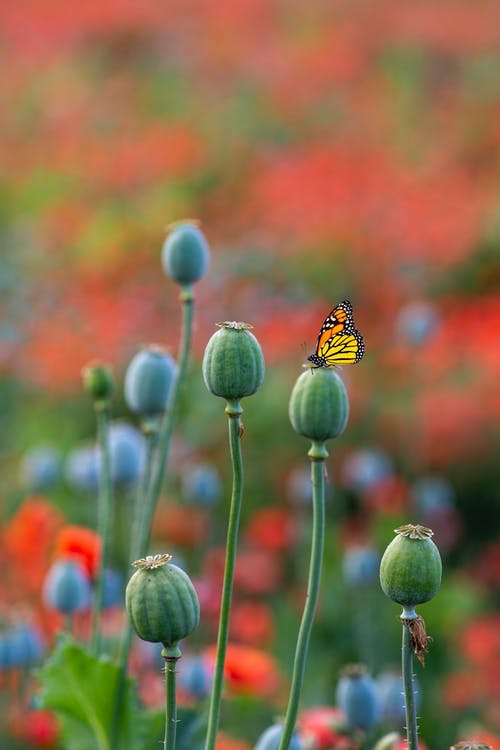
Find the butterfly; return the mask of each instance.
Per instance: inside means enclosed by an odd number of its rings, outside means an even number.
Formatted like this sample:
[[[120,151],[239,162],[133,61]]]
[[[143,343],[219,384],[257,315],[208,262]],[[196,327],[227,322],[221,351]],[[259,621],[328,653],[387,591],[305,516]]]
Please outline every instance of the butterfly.
[[[357,363],[362,359],[365,350],[363,337],[355,327],[352,306],[349,301],[344,300],[331,311],[324,321],[319,333],[315,353],[308,357],[308,361],[312,362],[314,368]]]

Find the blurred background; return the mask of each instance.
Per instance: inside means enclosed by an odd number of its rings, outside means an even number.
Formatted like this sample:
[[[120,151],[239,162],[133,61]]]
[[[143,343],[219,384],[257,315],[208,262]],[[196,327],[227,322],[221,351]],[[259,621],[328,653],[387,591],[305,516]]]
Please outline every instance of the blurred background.
[[[176,552],[197,579],[206,615],[197,648],[213,644],[230,475],[223,404],[205,390],[199,370],[204,347],[218,320],[242,320],[253,324],[268,366],[264,387],[245,407],[246,487],[239,582],[233,617],[233,642],[270,658],[280,682],[270,706],[262,676],[236,687],[224,720],[229,735],[251,743],[257,722],[264,728],[283,709],[306,576],[309,511],[307,445],[292,432],[287,416],[288,394],[330,308],[349,298],[367,349],[361,364],[341,370],[352,401],[350,425],[331,451],[328,537],[322,600],[304,695],[304,705],[333,704],[340,667],[347,661],[363,661],[378,679],[400,657],[398,611],[379,591],[376,561],[402,521],[432,526],[445,563],[442,593],[422,611],[434,640],[427,665],[417,673],[422,688],[421,731],[429,749],[442,748],[472,732],[490,739],[500,735],[500,481],[498,465],[500,282],[500,5],[494,0],[401,3],[394,0],[327,1],[239,0],[235,2],[118,0],[69,5],[58,0],[27,0],[2,7],[2,152],[0,216],[0,428],[2,563],[9,573],[0,596],[4,637],[24,622],[37,629],[37,659],[50,647],[55,627],[39,592],[64,524],[93,527],[95,520],[94,414],[80,383],[81,366],[98,357],[112,365],[120,385],[113,416],[133,422],[120,391],[126,365],[141,345],[155,342],[177,350],[180,316],[177,287],[161,272],[160,251],[169,222],[198,218],[213,251],[209,275],[197,285],[193,356],[165,492],[155,523],[156,547]],[[57,746],[57,741],[24,736],[18,717],[27,694],[19,690],[19,664],[1,663],[3,747]],[[129,576],[120,536],[126,527],[130,489],[121,489],[114,562],[117,573]]]

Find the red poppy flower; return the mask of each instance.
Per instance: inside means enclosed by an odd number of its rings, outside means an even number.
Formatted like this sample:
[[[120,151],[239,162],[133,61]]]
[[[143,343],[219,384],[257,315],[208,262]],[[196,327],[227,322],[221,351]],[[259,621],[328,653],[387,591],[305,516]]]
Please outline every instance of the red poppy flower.
[[[250,743],[237,739],[231,737],[223,732],[219,732],[217,735],[215,750],[251,750],[251,746]]]
[[[229,643],[227,648],[224,673],[229,688],[238,694],[249,694],[262,697],[275,695],[280,684],[281,679],[277,664],[273,658],[262,650],[241,644]],[[205,651],[206,657],[211,666],[215,664],[216,646],[210,646]]]
[[[208,512],[204,509],[193,505],[187,506],[180,505],[169,502],[156,512],[153,522],[153,535],[157,538],[166,540],[171,544],[186,547],[197,547],[205,541],[210,531],[210,522]]]
[[[97,533],[86,527],[75,525],[68,525],[61,530],[56,539],[55,550],[55,558],[76,559],[86,571],[92,580],[98,571],[101,551],[101,540]]]
[[[252,601],[234,602],[231,610],[230,633],[232,638],[255,646],[262,646],[269,643],[272,639],[274,635],[274,624],[272,614],[268,605],[263,602]]]
[[[246,527],[245,532],[245,537],[249,543],[264,547],[271,550],[280,551],[290,548],[294,543],[296,536],[296,529],[293,515],[288,508],[274,507],[266,507],[255,512]]]
[[[340,709],[329,706],[317,706],[306,710],[300,714],[298,722],[301,737],[308,742],[304,743],[309,747],[309,739],[311,745],[317,750],[330,750],[333,748],[343,748],[347,749],[354,746],[347,732],[344,713]]]
[[[55,715],[48,711],[42,710],[35,710],[33,711],[28,711],[24,718],[22,734],[23,741],[34,747],[41,748],[50,748],[54,747],[58,744],[59,736],[58,724]]]

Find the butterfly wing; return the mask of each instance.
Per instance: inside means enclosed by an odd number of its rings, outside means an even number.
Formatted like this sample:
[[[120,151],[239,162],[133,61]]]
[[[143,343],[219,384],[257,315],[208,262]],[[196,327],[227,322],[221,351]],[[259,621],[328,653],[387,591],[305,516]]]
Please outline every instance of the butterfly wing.
[[[333,309],[324,321],[319,334],[315,353],[308,358],[316,367],[356,363],[361,359],[364,353],[364,345],[363,338],[355,327],[352,308],[350,301],[344,300]]]
[[[325,366],[352,364],[359,362],[364,354],[364,346],[363,337],[355,328],[350,331],[332,336],[329,340],[325,342],[322,348],[317,354],[325,362]]]

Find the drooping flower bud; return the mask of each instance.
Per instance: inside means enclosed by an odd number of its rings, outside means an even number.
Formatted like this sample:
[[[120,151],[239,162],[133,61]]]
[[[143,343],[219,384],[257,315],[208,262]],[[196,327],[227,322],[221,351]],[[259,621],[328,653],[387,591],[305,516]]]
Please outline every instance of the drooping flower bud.
[[[162,262],[165,272],[176,282],[182,286],[189,286],[200,279],[207,272],[210,256],[210,251],[207,241],[195,222],[186,221],[174,224],[163,245],[162,252]]]
[[[262,384],[264,376],[264,360],[260,344],[256,338],[250,331],[251,326],[245,323],[231,322],[219,323],[220,328],[210,339],[206,347],[202,364],[204,382],[210,392],[229,401],[237,401],[256,392]]]
[[[431,538],[433,534],[432,530],[419,525],[408,524],[395,530],[397,535],[387,547],[382,558],[380,569],[380,583],[385,594],[394,601],[400,604],[411,613],[416,605],[432,599],[439,589],[441,581],[442,567],[441,558],[438,549]]]
[[[192,633],[198,624],[200,611],[198,597],[189,576],[180,568],[170,562],[171,556],[167,554],[157,554],[148,556],[133,563],[137,570],[128,582],[126,590],[126,607],[132,626],[139,637],[144,640],[163,644],[164,648],[174,651],[178,650],[178,642]]]
[[[349,407],[348,396],[343,382],[334,370],[329,368],[318,368],[313,371],[307,370],[299,376],[292,390],[289,406],[289,417],[293,428],[297,433],[315,441],[322,441],[339,436],[344,430],[348,421]]]
[[[167,408],[171,389],[177,375],[177,365],[174,359],[167,352],[156,346],[150,346],[138,352],[132,359],[126,371],[124,388],[125,400],[130,409],[142,417],[154,417],[164,412]]]

